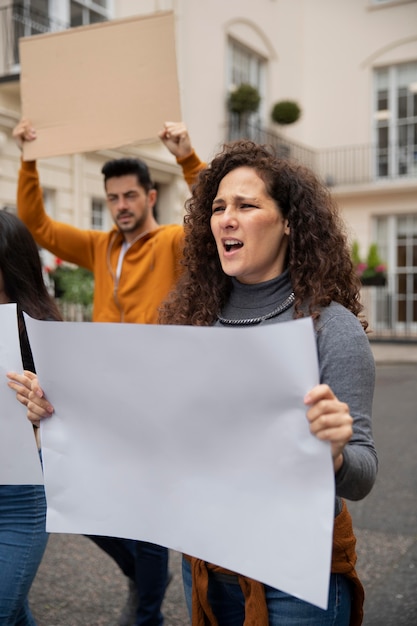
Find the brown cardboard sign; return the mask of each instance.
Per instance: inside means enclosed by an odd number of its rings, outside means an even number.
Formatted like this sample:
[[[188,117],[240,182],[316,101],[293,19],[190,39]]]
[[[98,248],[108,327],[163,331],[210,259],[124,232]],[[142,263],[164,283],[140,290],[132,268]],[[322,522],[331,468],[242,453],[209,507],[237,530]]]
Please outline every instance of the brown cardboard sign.
[[[22,38],[20,44],[22,116],[30,120],[37,132],[37,140],[24,143],[24,160],[114,148],[155,138],[166,120],[181,120],[176,60],[174,18],[173,12],[161,12],[149,16],[124,19],[70,29],[61,32]]]

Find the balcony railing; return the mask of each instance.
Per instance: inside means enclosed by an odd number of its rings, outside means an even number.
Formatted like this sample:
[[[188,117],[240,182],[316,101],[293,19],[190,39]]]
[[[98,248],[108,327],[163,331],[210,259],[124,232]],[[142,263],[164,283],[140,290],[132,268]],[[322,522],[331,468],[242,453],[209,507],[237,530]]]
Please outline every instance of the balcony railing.
[[[417,340],[417,293],[412,290],[401,293],[395,290],[398,278],[394,275],[390,275],[386,286],[363,286],[361,293],[361,300],[364,307],[364,314],[369,323],[370,338],[383,339]],[[413,274],[410,274],[410,286],[414,285]]]
[[[0,77],[12,75],[19,71],[19,46],[18,41],[22,37],[67,29],[68,25],[30,7],[26,7],[18,3],[0,8]]]
[[[243,119],[236,115],[231,115],[229,121],[226,134],[228,141],[233,141],[239,139],[249,139],[257,143],[267,144],[273,147],[278,155],[284,158],[290,158],[295,159],[317,172],[317,152],[312,149],[288,140],[271,130],[265,128],[260,124],[253,123]]]
[[[407,145],[403,146],[393,145],[383,148],[367,144],[341,147],[318,151],[318,172],[328,186],[362,184],[377,181],[384,181],[396,179],[402,179],[417,178],[417,145]]]
[[[280,135],[272,130],[265,129],[261,124],[256,124],[231,116],[227,129],[226,136],[229,141],[245,138],[261,143],[272,145],[280,156],[296,160],[310,168],[330,187],[345,185],[355,185],[397,179],[417,179],[417,145],[387,147],[383,149],[367,144],[332,148],[327,150],[315,150],[289,140]]]

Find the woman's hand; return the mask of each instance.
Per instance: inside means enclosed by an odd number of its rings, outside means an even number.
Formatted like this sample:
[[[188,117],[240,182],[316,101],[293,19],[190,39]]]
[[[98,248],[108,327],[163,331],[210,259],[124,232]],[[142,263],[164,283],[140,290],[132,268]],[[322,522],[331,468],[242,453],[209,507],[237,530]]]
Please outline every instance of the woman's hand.
[[[310,431],[320,440],[331,442],[331,449],[335,472],[339,470],[343,463],[343,450],[345,446],[351,438],[353,433],[353,419],[350,414],[348,405],[338,400],[328,385],[322,384],[316,386],[305,396],[304,400],[305,404],[310,406],[307,412],[307,418],[310,424]]]
[[[46,399],[43,391],[39,385],[37,376],[32,372],[25,370],[22,375],[14,372],[7,373],[8,380],[8,386],[16,392],[16,397],[23,405],[27,407],[27,417],[35,426],[39,426],[41,418],[49,417],[53,414],[54,410],[52,406]]]

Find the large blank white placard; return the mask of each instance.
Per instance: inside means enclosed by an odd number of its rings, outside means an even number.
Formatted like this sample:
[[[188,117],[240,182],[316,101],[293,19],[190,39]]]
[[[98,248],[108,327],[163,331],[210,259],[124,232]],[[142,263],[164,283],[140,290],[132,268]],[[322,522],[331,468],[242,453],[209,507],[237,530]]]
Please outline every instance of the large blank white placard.
[[[323,607],[327,605],[334,507],[334,477],[329,446],[310,434],[303,397],[318,381],[317,355],[311,319],[306,319],[254,328],[204,328],[111,324],[65,323],[28,320],[28,328],[40,380],[57,413],[42,422],[43,459],[48,506],[47,527],[52,532],[99,534],[146,540],[178,550],[247,575]]]
[[[10,371],[23,372],[17,323],[16,304],[1,304],[0,309],[0,485],[9,484],[43,484],[43,479],[41,465],[32,426],[26,416],[26,408],[17,401],[15,392],[8,387],[6,374]]]

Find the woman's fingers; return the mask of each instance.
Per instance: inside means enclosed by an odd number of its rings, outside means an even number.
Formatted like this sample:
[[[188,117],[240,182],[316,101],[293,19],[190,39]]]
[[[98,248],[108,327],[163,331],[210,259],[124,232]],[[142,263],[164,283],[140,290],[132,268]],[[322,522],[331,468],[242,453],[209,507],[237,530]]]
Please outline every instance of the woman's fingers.
[[[49,417],[53,414],[53,408],[47,400],[39,397],[34,394],[29,398],[27,405],[27,416],[30,421],[36,425],[39,425],[39,421],[44,418]]]
[[[31,372],[25,370],[21,375],[15,372],[8,372],[7,376],[9,380],[7,385],[16,392],[16,396],[19,401],[26,406],[29,398],[29,393],[31,392],[33,379],[37,376]]]
[[[6,375],[9,379],[8,386],[16,392],[16,397],[22,404],[26,406],[28,419],[36,425],[39,425],[39,420],[45,417],[50,417],[54,411],[53,407],[45,397],[43,391],[39,385],[37,377],[34,373],[25,370],[22,375],[14,372],[10,372]]]
[[[318,439],[330,442],[332,447],[332,455],[335,460],[339,456],[345,446],[351,438],[353,433],[353,419],[350,414],[348,405],[338,400],[328,385],[318,385],[311,390],[305,397],[305,403],[309,405],[307,416],[310,426],[310,430]]]

